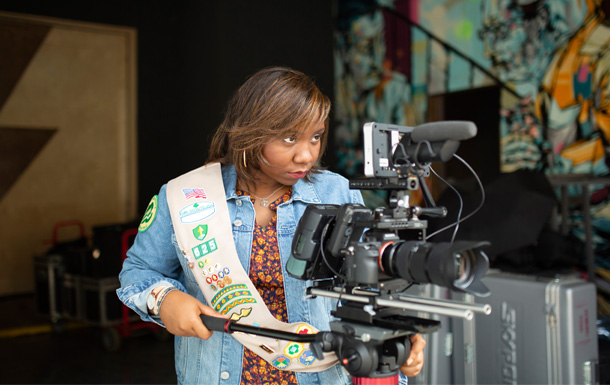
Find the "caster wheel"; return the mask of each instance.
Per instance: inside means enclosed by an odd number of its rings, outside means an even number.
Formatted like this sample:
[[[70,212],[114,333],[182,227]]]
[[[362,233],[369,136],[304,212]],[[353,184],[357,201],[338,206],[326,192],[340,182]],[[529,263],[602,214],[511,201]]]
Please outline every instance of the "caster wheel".
[[[65,332],[67,327],[66,325],[66,321],[62,319],[58,319],[58,320],[52,322],[51,325],[52,331],[56,333],[61,333]]]
[[[120,334],[118,330],[114,328],[107,328],[103,330],[102,337],[102,344],[105,349],[110,352],[117,352],[120,348],[122,343],[122,339]]]

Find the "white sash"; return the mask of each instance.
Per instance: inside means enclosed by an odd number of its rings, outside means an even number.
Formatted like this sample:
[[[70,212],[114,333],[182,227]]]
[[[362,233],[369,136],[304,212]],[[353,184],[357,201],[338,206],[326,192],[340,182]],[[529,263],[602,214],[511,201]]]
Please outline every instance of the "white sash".
[[[243,324],[295,333],[318,333],[317,329],[306,323],[287,324],[278,320],[272,316],[254,285],[249,278],[238,258],[234,242],[224,187],[219,163],[212,163],[192,171],[170,181],[167,186],[167,198],[176,238],[208,305],[221,314],[229,315],[231,319]],[[278,369],[305,372],[320,372],[338,363],[335,353],[325,353],[323,361],[316,359],[308,343],[300,343],[236,332],[232,336],[241,343]]]

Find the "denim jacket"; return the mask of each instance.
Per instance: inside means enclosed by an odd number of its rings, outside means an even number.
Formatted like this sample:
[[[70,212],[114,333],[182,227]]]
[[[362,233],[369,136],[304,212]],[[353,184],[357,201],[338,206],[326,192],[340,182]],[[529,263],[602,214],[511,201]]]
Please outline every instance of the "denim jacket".
[[[138,234],[133,245],[128,252],[120,276],[121,286],[117,291],[120,300],[140,315],[143,320],[162,324],[159,317],[148,315],[145,299],[155,286],[170,284],[206,303],[193,275],[181,253],[173,229],[166,197],[166,186],[163,185],[158,195],[158,207],[155,219],[148,229]],[[336,301],[320,297],[304,300],[306,289],[311,283],[293,278],[286,271],[286,263],[289,258],[293,235],[307,205],[319,203],[330,204],[363,203],[359,190],[350,190],[346,178],[326,170],[313,176],[313,184],[300,179],[293,187],[292,198],[277,208],[277,235],[283,274],[289,322],[306,322],[321,330],[329,330],[330,312],[334,307]],[[216,332],[207,341],[194,337],[175,337],[175,363],[178,382],[182,384],[239,384],[241,377],[243,346],[228,334]],[[236,173],[233,166],[222,166],[222,174],[234,239],[239,258],[247,273],[249,269],[253,231],[255,224],[255,211],[249,196],[236,196]],[[348,377],[340,364],[325,371],[317,373],[296,373],[299,384],[350,384]],[[200,184],[205,188],[205,181]]]

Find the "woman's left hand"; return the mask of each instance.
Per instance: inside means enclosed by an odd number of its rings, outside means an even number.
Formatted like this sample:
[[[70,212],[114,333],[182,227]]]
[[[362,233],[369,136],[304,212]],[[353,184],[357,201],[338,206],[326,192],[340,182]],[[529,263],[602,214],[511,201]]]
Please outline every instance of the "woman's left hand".
[[[424,361],[424,354],[423,350],[426,345],[426,342],[422,336],[417,334],[410,338],[411,342],[411,348],[409,356],[404,364],[400,368],[401,372],[408,377],[412,377],[418,375],[423,367]]]

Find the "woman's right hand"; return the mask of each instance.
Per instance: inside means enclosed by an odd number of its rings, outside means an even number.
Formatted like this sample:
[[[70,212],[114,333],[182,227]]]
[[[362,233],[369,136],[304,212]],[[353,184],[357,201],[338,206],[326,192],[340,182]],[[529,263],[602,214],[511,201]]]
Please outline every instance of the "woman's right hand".
[[[200,317],[201,314],[217,317],[226,318],[201,302],[194,297],[178,290],[173,290],[167,294],[163,301],[159,311],[159,315],[168,332],[178,336],[189,337],[198,337],[205,340],[212,336],[212,331],[207,329],[204,325]]]

